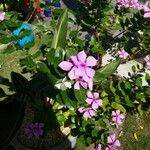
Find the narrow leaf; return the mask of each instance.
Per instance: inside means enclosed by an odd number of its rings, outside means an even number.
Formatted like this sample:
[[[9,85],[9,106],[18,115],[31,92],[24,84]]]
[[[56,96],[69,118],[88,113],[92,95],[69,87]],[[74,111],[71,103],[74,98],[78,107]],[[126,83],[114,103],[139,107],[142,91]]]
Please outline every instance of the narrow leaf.
[[[66,40],[67,28],[68,14],[68,12],[66,8],[65,10],[61,16],[60,17],[58,21],[57,25],[55,29],[54,36],[53,38],[51,47],[55,49],[59,47],[63,48],[64,50],[65,48]]]

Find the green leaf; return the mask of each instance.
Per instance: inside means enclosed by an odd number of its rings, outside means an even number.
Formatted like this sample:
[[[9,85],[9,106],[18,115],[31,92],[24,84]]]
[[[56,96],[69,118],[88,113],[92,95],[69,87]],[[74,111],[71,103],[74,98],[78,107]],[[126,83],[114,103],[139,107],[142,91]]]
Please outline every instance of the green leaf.
[[[59,47],[60,47],[64,49],[65,49],[66,41],[67,28],[68,18],[68,11],[66,8],[63,13],[60,17],[58,21],[57,25],[55,29],[54,36],[53,38],[51,47],[55,49]]]
[[[52,83],[53,83],[54,85],[57,80],[57,78],[53,75],[52,74],[50,71],[50,70],[46,64],[42,62],[38,62],[37,65],[37,70],[41,73],[47,75],[47,76]]]
[[[116,60],[115,60],[102,68],[98,70],[97,71],[94,78],[94,81],[97,83],[101,82],[107,78],[115,72],[121,61],[120,60],[120,59]]]
[[[61,91],[56,97],[56,99],[59,104],[63,104],[69,108],[71,107],[76,108],[76,102],[77,102],[74,96],[73,97],[73,93],[71,93],[71,90],[64,90],[66,91]]]
[[[137,91],[136,95],[136,99],[137,99],[143,102],[147,102],[146,101],[144,93],[138,93]]]
[[[79,105],[85,103],[86,97],[86,91],[83,89],[79,89],[81,90],[76,90],[74,91],[76,99],[78,100],[78,103]]]
[[[145,79],[150,86],[150,74],[146,73],[145,78]]]
[[[140,115],[143,115],[144,111],[143,113],[142,106],[140,104],[137,108],[138,111]]]
[[[125,113],[126,111],[126,110],[122,105],[115,102],[112,102],[111,104],[112,108],[119,110]]]
[[[141,88],[142,86],[142,80],[139,76],[137,79],[136,77],[135,83],[137,86],[137,87]]]
[[[89,146],[92,142],[92,138],[91,137],[87,137],[86,141]]]
[[[112,93],[115,94],[116,93],[116,89],[113,87],[113,81],[111,81],[110,84],[110,86],[109,86]]]
[[[92,130],[92,137],[97,137],[98,132],[97,131],[95,128]]]

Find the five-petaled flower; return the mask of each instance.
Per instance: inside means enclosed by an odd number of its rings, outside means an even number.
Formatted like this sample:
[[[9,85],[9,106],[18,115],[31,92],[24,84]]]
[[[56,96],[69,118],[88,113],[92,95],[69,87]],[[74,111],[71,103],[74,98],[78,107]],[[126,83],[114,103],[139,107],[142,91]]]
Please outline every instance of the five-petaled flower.
[[[116,135],[115,134],[111,134],[111,135],[107,137],[107,141],[108,145],[106,148],[106,150],[116,150],[117,148],[118,146],[119,148],[121,144],[120,143],[118,139],[116,139]]]
[[[65,71],[69,71],[68,73],[68,77],[72,80],[81,78],[83,81],[87,82],[87,85],[92,80],[95,74],[95,70],[91,68],[94,66],[96,66],[97,62],[97,61],[93,56],[89,56],[87,57],[86,53],[83,51],[82,51],[80,52],[75,56],[71,56],[70,60],[61,62],[59,65],[60,68]],[[77,82],[76,88],[77,87],[79,88],[78,84],[82,82]],[[83,85],[82,87],[84,87]]]
[[[128,59],[126,58],[130,55],[123,49],[119,50],[121,51],[118,51],[119,58],[124,59]]]
[[[91,118],[97,115],[95,110],[90,107],[86,108],[85,107],[81,107],[77,110],[81,113],[83,113],[83,117],[86,119]]]
[[[118,129],[118,126],[122,124],[124,120],[125,116],[124,114],[119,111],[121,110],[115,110],[117,111],[112,111],[112,121],[116,126]]]
[[[24,127],[24,131],[28,138],[38,138],[43,135],[44,129],[44,123],[39,123],[35,122],[37,123],[32,123],[25,128]]]
[[[3,21],[5,18],[5,12],[0,11],[0,21]]]
[[[102,106],[102,101],[99,97],[99,93],[95,92],[93,93],[89,91],[87,93],[87,97],[86,101],[90,106],[91,104],[92,109],[96,110],[99,106]]]

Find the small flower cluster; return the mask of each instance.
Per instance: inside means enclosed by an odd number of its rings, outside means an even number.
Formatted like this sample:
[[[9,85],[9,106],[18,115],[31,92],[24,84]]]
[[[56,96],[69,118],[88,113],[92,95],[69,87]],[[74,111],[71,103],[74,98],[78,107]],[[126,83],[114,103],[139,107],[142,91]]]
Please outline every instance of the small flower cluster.
[[[29,138],[38,138],[43,135],[44,129],[44,123],[32,123],[24,129],[25,135]]]
[[[71,56],[71,57],[68,61],[64,61],[59,64],[59,66],[62,70],[67,71],[68,71],[68,78],[75,81],[74,88],[75,89],[79,89],[82,87],[85,89],[89,88],[89,89],[86,94],[86,98],[85,102],[87,103],[87,107],[83,107],[83,106],[78,109],[79,112],[83,114],[83,116],[86,120],[90,118],[98,116],[97,115],[97,109],[102,106],[102,101],[99,97],[99,93],[97,92],[92,92],[93,88],[93,78],[95,74],[95,70],[91,67],[96,66],[97,62],[97,60],[92,56],[87,56],[85,52],[84,51],[80,51],[76,56]],[[123,113],[120,112],[120,110],[115,110],[117,111],[112,111],[112,116],[111,121],[112,119],[112,125],[114,125],[118,128],[123,122],[124,118],[125,118]],[[116,135],[115,134],[111,134],[113,135],[108,136],[107,141],[107,145],[105,150],[116,150],[120,145],[120,143],[118,139],[116,139]],[[122,49],[118,52],[119,58],[123,59],[127,59],[127,58],[129,54],[124,50]],[[100,144],[99,143],[95,149],[96,150],[102,150],[102,145]]]
[[[82,87],[86,89],[89,88],[91,91],[93,88],[93,78],[95,74],[95,70],[91,68],[94,66],[96,66],[97,61],[93,56],[89,56],[87,57],[86,53],[84,51],[80,51],[76,56],[71,56],[71,57],[68,61],[64,61],[59,64],[59,66],[62,70],[67,71],[68,71],[68,76],[70,80],[75,80],[74,89],[80,89],[80,87]]]
[[[102,106],[102,101],[103,100],[99,99],[99,93],[95,92],[93,93],[91,92],[93,89],[93,78],[95,74],[95,70],[92,67],[96,66],[97,62],[97,60],[92,56],[87,56],[87,55],[84,51],[80,51],[76,56],[71,56],[70,60],[61,62],[59,65],[60,68],[66,71],[69,71],[68,74],[69,79],[74,80],[75,80],[74,89],[78,89],[78,90],[82,87],[85,89],[89,88],[91,91],[87,91],[87,99],[85,100],[89,106],[87,108],[83,107],[81,107],[77,110],[81,113],[83,113],[83,117],[86,119],[90,118],[94,116],[96,116],[96,111],[99,106]]]
[[[102,101],[99,97],[99,93],[95,92],[93,93],[90,91],[87,92],[87,96],[86,100],[85,100],[90,107],[86,108],[85,107],[81,107],[77,110],[81,113],[83,113],[84,118],[88,119],[89,118],[94,117],[92,116],[96,116],[96,111],[101,105],[102,107]]]
[[[120,9],[120,7],[128,8],[132,8],[140,10],[143,10],[144,12],[144,18],[150,18],[150,8],[146,5],[141,3],[137,0],[117,0],[117,3]]]
[[[0,11],[0,21],[3,21],[5,18],[5,12]]]
[[[106,150],[117,150],[119,146],[120,147],[121,146],[120,141],[116,138],[116,134],[112,134],[108,136],[107,139],[107,145],[105,149]],[[98,144],[94,150],[103,150],[102,145],[100,144]]]
[[[146,63],[146,67],[149,71],[150,69],[150,55],[147,55],[144,59]]]
[[[106,150],[117,150],[120,145],[121,145],[118,139],[116,139],[116,134],[112,134],[108,136],[107,139],[107,145],[105,149]],[[121,110],[115,110],[117,111],[112,111],[112,122],[115,126],[116,124],[117,129],[120,125],[122,125],[125,118],[125,115],[124,114],[119,111]],[[100,144],[98,144],[94,150],[102,150],[102,145]]]
[[[129,55],[124,49],[120,49],[122,50],[118,51],[119,58],[123,59],[127,59]]]

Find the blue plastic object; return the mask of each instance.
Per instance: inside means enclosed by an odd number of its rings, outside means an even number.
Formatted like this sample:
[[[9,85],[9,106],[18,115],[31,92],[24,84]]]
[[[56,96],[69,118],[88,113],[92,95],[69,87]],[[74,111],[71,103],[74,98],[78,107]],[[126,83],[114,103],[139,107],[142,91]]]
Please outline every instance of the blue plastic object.
[[[61,3],[56,3],[53,5],[57,8],[61,8]]]
[[[25,45],[26,44],[30,42],[34,41],[34,36],[33,31],[31,34],[31,35],[23,37],[23,38],[14,42],[16,44],[20,46],[20,47],[24,47]],[[24,22],[21,26],[12,32],[12,35],[17,36],[22,32],[20,31],[27,30],[31,30],[32,31],[32,27],[29,25],[25,23]]]
[[[47,17],[49,17],[54,14],[53,13],[51,10],[44,10],[44,15]]]

